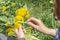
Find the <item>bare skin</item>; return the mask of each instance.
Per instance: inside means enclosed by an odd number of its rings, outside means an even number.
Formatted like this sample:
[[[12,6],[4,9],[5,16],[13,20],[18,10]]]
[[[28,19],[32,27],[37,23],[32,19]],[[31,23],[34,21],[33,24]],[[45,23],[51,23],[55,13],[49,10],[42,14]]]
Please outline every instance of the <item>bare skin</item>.
[[[51,29],[46,27],[41,20],[39,20],[35,18],[32,17],[27,20],[27,24],[31,26],[33,28],[40,32],[53,36],[57,35],[56,34],[56,33],[55,29]],[[23,30],[21,26],[19,29],[15,29],[15,32],[17,36],[18,40],[20,40],[20,38],[25,38],[24,31],[23,33],[24,29],[23,27]]]
[[[15,29],[15,32],[18,40],[26,40],[25,39],[25,35],[24,34],[25,30],[22,26],[18,29]],[[22,38],[23,38],[24,39],[22,39]]]
[[[31,17],[33,18],[29,18],[27,21],[27,24],[31,26],[31,27],[36,29],[40,32],[50,35],[55,36],[56,34],[56,33],[55,29],[51,29],[46,27],[41,20],[35,19],[37,18]]]

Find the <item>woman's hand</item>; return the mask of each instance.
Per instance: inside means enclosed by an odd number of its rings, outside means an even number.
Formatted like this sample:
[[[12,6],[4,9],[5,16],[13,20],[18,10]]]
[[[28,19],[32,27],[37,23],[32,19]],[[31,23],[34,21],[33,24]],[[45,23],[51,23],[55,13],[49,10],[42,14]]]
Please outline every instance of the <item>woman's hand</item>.
[[[16,27],[15,32],[18,39],[19,40],[25,40],[25,35],[24,34],[25,30],[21,25],[21,27],[17,29]]]
[[[54,36],[56,35],[56,33],[55,29],[51,29],[46,27],[43,23],[42,21],[32,17],[33,18],[29,18],[27,21],[27,24],[31,26],[31,27],[36,29],[40,32],[47,34]]]
[[[29,18],[27,21],[27,24],[31,26],[31,27],[36,29],[41,32],[47,27],[43,24],[43,22],[42,21],[32,17],[33,18]]]

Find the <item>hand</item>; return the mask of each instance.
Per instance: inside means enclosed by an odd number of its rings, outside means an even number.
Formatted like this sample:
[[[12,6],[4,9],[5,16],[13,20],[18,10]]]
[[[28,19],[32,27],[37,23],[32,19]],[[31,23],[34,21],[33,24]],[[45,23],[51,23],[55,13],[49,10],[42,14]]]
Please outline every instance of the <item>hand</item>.
[[[27,24],[31,26],[31,27],[36,29],[40,32],[47,34],[54,36],[56,35],[56,33],[55,29],[51,29],[46,27],[43,23],[42,21],[32,17],[33,18],[31,18],[27,20]]]
[[[45,26],[42,21],[32,17],[33,18],[29,18],[27,21],[27,24],[41,32],[44,30]]]
[[[15,29],[15,32],[18,39],[23,38],[25,38],[24,31],[25,33],[25,29],[21,26],[19,29]]]

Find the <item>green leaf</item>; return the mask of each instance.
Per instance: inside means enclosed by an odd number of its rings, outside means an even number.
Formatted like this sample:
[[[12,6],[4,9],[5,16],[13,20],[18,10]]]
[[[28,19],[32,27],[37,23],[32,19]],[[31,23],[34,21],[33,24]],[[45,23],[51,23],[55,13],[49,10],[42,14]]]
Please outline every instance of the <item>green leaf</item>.
[[[0,16],[0,20],[6,22],[7,18],[6,16]]]

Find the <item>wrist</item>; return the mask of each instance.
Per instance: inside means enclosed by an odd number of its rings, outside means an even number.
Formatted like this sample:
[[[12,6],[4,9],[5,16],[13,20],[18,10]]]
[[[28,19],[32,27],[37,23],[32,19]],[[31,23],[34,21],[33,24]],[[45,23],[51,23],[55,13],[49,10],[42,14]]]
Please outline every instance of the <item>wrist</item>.
[[[40,32],[44,33],[45,34],[52,35],[50,36],[55,36],[56,34],[56,33],[55,29],[51,29],[46,27],[46,26],[41,27],[43,28],[38,28]]]
[[[54,29],[46,28],[45,33],[49,35],[54,36],[56,35],[56,30]]]
[[[17,36],[18,39],[23,38],[25,38],[25,36]]]

